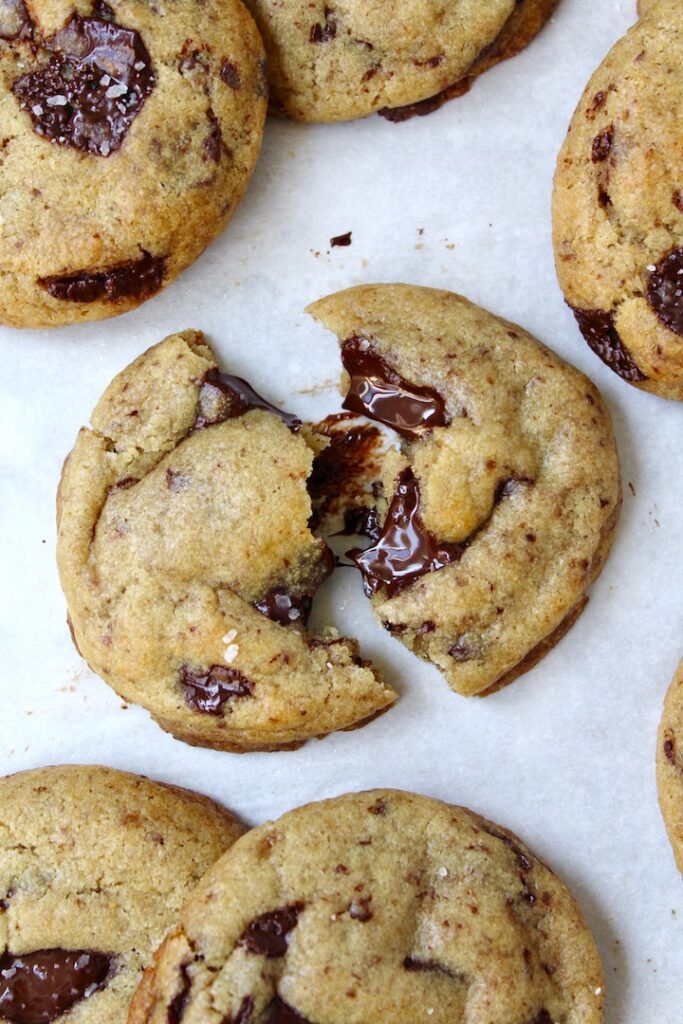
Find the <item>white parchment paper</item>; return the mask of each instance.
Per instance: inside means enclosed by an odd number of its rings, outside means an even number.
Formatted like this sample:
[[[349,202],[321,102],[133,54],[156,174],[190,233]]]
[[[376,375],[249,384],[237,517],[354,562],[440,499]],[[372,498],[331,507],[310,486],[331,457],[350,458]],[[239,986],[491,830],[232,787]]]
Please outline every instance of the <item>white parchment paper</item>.
[[[484,75],[469,94],[428,117],[396,126],[379,118],[338,126],[302,126],[272,120],[249,193],[228,231],[168,290],[133,313],[108,322],[47,332],[0,330],[0,770],[4,773],[49,763],[100,762],[205,791],[255,824],[306,801],[371,786],[402,787],[470,806],[519,833],[572,887],[596,936],[608,975],[608,1024],[681,1024],[683,962],[683,891],[658,812],[654,767],[655,737],[664,693],[683,649],[681,502],[683,497],[682,406],[628,388],[590,353],[564,304],[553,273],[548,204],[555,157],[588,75],[635,18],[635,0],[562,0],[557,15],[526,53]],[[229,370],[246,377],[269,398],[306,417],[339,409],[337,342],[302,313],[308,301],[357,282],[400,281],[450,288],[519,323],[590,375],[603,390],[615,420],[626,486],[621,530],[588,608],[571,632],[537,668],[495,697],[468,700],[452,695],[436,670],[416,660],[373,621],[356,572],[340,571],[319,597],[316,616],[355,636],[403,694],[397,708],[364,729],[314,742],[293,753],[233,755],[190,748],[164,734],[140,708],[128,707],[79,660],[69,637],[54,561],[54,498],[62,460],[110,378],[147,347],[178,328],[201,327]],[[352,230],[352,246],[330,250],[329,237]]]

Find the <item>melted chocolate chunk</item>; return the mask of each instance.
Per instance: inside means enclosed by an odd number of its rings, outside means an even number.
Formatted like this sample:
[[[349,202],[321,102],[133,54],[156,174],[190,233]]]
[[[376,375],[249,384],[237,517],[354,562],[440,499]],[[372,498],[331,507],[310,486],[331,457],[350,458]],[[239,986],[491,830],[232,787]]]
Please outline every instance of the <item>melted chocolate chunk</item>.
[[[209,670],[193,670],[184,665],[180,671],[180,681],[186,703],[191,710],[212,715],[221,715],[224,704],[231,699],[248,697],[253,694],[253,684],[239,671],[220,665],[213,665]]]
[[[13,93],[31,118],[35,132],[56,144],[65,145],[103,157],[120,148],[131,125],[155,85],[150,56],[138,32],[124,28],[100,17],[85,18],[75,14],[63,29],[45,42],[45,47],[52,52],[46,65],[19,78],[12,87]]]
[[[155,294],[162,287],[167,257],[157,257],[145,252],[139,260],[126,262],[101,271],[83,271],[73,275],[57,276],[39,279],[39,283],[55,298],[65,301],[80,302],[109,301],[114,302],[121,298],[145,299]]]
[[[411,468],[406,468],[399,474],[398,485],[378,542],[366,550],[353,549],[347,553],[363,574],[365,591],[370,596],[382,587],[386,587],[389,597],[395,596],[402,589],[426,573],[436,571],[460,560],[467,544],[440,544],[426,528],[419,514],[419,487]]]
[[[186,964],[182,964],[179,970],[181,981],[181,987],[179,991],[173,998],[169,1004],[167,1010],[167,1018],[168,1024],[180,1024],[184,1015],[190,995],[191,981]]]
[[[358,508],[347,509],[344,514],[344,528],[340,535],[348,536],[352,535],[365,536],[375,544],[381,536],[382,530],[379,521],[377,509],[373,507],[362,506]]]
[[[222,373],[217,369],[212,369],[205,375],[199,395],[199,411],[195,429],[201,429],[226,420],[244,415],[248,410],[260,409],[276,414],[294,432],[298,432],[302,423],[297,417],[278,408],[264,399],[243,378]]]
[[[282,625],[289,625],[296,622],[307,623],[312,605],[312,595],[295,596],[284,588],[275,588],[267,593],[264,597],[253,605],[261,614]]]
[[[237,66],[226,58],[221,63],[219,74],[222,81],[227,85],[234,90],[239,90],[241,87],[241,77]]]
[[[665,255],[649,274],[647,293],[648,301],[662,323],[670,330],[683,337],[683,248],[677,248]]]
[[[317,23],[311,27],[308,40],[312,43],[326,43],[334,39],[337,33],[337,26],[332,9],[325,7],[324,11],[325,21],[324,26]]]
[[[614,135],[614,127],[612,124],[593,139],[591,151],[591,158],[593,163],[597,163],[604,162],[608,157],[611,151]]]
[[[647,380],[634,361],[630,353],[623,344],[614,324],[614,318],[611,312],[595,309],[579,309],[571,307],[580,329],[589,346],[604,363],[625,380],[634,383]]]
[[[219,164],[226,149],[223,139],[222,131],[220,123],[212,107],[207,110],[207,118],[209,125],[209,132],[204,141],[204,148],[205,158]]]
[[[446,413],[444,399],[435,389],[410,383],[403,378],[381,357],[374,352],[370,342],[365,338],[354,336],[344,342],[342,349],[342,362],[351,379],[348,394],[343,403],[343,408],[366,416],[390,427],[409,440],[419,439],[428,431],[435,427],[448,425],[450,420]]]
[[[76,1004],[103,988],[109,980],[113,958],[107,954],[89,951],[68,951],[61,949],[46,949],[18,956],[6,951],[0,958],[0,1017],[15,1024],[47,1024],[66,1013]]]
[[[302,904],[297,903],[259,916],[252,920],[245,930],[240,940],[249,952],[264,956],[270,959],[278,958],[286,954],[288,945],[288,934],[296,927]]]
[[[341,512],[344,517],[344,534],[358,532],[351,528],[354,516],[361,516],[361,511],[354,507],[356,496],[366,488],[366,480],[380,471],[379,452],[383,437],[377,427],[367,423],[346,427],[344,422],[353,417],[346,413],[328,417],[316,426],[315,430],[329,438],[329,444],[316,455],[307,485],[313,508],[311,527],[316,528],[329,517]]]
[[[33,27],[30,16],[22,0],[4,0],[0,5],[0,39],[11,41],[30,38],[33,31]]]
[[[292,1007],[278,997],[277,996],[265,1011],[264,1024],[309,1024],[305,1017]]]

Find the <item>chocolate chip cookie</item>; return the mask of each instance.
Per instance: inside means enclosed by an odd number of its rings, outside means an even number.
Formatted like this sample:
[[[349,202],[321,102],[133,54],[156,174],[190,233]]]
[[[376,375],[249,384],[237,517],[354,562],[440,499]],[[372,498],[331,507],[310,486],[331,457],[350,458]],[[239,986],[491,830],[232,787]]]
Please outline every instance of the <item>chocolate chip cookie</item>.
[[[165,940],[133,1001],[128,1024],[218,1024],[225,1021],[253,1024],[317,1024],[323,1021],[372,1024],[425,1020],[441,1024],[594,1024],[603,1021],[603,978],[598,954],[582,915],[565,886],[515,835],[469,811],[420,796],[388,789],[339,797],[300,808],[247,834],[210,870],[186,904],[178,928]]]
[[[682,660],[667,694],[658,736],[657,757],[657,772],[660,806],[679,870],[683,871],[683,662]]]
[[[276,4],[269,0],[245,0],[260,27],[268,53],[270,81],[274,107],[296,120],[322,122],[360,118],[377,111],[395,121],[430,112],[452,97],[464,93],[481,72],[522,50],[547,21],[560,0],[452,0],[446,4],[441,0],[373,0],[285,0]]]
[[[333,569],[333,557],[325,542],[310,531],[311,500],[307,487],[314,456],[298,419],[273,407],[238,377],[220,373],[211,351],[199,332],[185,331],[150,349],[114,379],[92,414],[93,429],[82,430],[64,468],[58,498],[58,562],[75,642],[90,666],[127,700],[144,705],[163,728],[189,743],[228,750],[273,749],[297,745],[311,737],[354,727],[389,707],[397,697],[359,657],[356,644],[330,629],[314,635],[304,627],[315,591]]]
[[[642,18],[615,46],[590,81],[576,111],[557,163],[553,206],[556,265],[560,284],[589,346],[620,377],[635,386],[669,398],[683,400],[683,187],[680,176],[680,122],[675,113],[683,102],[683,8],[677,0],[660,0],[647,6]]]
[[[258,155],[267,100],[262,45],[257,28],[239,0],[218,0],[210,5],[193,0],[157,4],[132,0],[25,0],[1,0],[0,11],[0,323],[21,327],[52,326],[113,316],[141,304],[188,266],[227,223],[243,194]]]
[[[0,1020],[9,1024],[48,1024],[53,1021],[80,1024],[124,1024],[132,995],[156,947],[177,918],[183,902],[204,873],[245,830],[226,810],[200,795],[99,766],[70,766],[39,769],[0,779],[1,830],[0,835]]]
[[[480,694],[507,683],[536,663],[566,633],[587,602],[587,589],[599,573],[612,543],[621,501],[619,464],[609,414],[593,383],[520,328],[499,319],[452,293],[402,285],[371,285],[354,288],[317,301],[307,311],[339,337],[348,393],[343,406],[391,428],[397,442],[385,457],[377,492],[378,518],[369,531],[370,547],[349,552],[364,576],[366,593],[381,624],[415,653],[440,668],[452,688],[463,695]]]

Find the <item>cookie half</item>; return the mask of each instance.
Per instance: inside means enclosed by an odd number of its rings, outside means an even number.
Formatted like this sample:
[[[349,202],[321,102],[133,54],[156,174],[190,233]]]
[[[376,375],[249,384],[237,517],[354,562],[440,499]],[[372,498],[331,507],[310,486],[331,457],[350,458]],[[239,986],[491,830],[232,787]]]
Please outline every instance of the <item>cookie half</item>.
[[[0,323],[21,327],[52,326],[113,316],[136,306],[160,290],[195,259],[226,224],[243,195],[259,152],[267,101],[262,42],[253,21],[239,0],[217,0],[210,7],[196,0],[179,0],[161,5],[125,0],[58,3],[54,0],[6,0],[0,7],[0,191],[3,198],[0,240]]]
[[[433,111],[452,96],[461,95],[484,70],[524,49],[550,16],[560,0],[458,0],[446,4],[439,0],[395,0],[389,6],[382,0],[301,0],[245,0],[262,32],[268,55],[270,81],[274,107],[297,120],[322,122],[360,118],[377,111],[396,121]]]
[[[662,0],[648,5],[641,20],[615,46],[590,81],[576,111],[558,159],[553,198],[554,241],[557,273],[562,290],[591,349],[618,375],[632,385],[672,399],[683,399],[683,190],[680,175],[680,122],[676,114],[683,102],[683,9],[677,0]]]
[[[198,794],[111,769],[93,766],[65,766],[39,769],[0,779],[2,830],[0,837],[0,1020],[6,1024],[46,1024],[69,1021],[73,1024],[124,1024],[131,998],[154,950],[178,916],[183,902],[205,872],[245,830],[226,810]]]
[[[657,775],[660,806],[679,870],[683,872],[683,662],[681,662],[666,696],[663,713],[658,735],[657,758]]]
[[[621,501],[619,463],[608,410],[593,383],[519,327],[499,319],[452,293],[404,285],[367,285],[340,292],[312,304],[307,311],[338,336],[347,375],[345,409],[371,417],[394,431],[395,448],[384,458],[377,505],[379,517],[368,549],[352,551],[379,622],[414,652],[440,668],[452,689],[467,696],[506,684],[537,662],[563,635],[583,609],[590,584],[599,573],[612,543]]]
[[[58,498],[58,563],[75,642],[88,664],[124,698],[147,708],[161,727],[189,743],[228,750],[277,749],[337,730],[355,727],[391,706],[397,696],[359,656],[356,644],[330,629],[314,636],[304,626],[315,591],[333,569],[333,559],[326,543],[310,531],[311,501],[307,487],[314,456],[296,418],[269,405],[242,380],[219,372],[213,354],[198,331],[173,335],[144,354],[114,379],[92,414],[93,429],[83,429],[64,467]]]
[[[129,1024],[168,1024],[173,1006],[183,1007],[174,1024],[219,1024],[224,1021],[256,1024],[413,1022],[421,1019],[446,1024],[598,1024],[603,1020],[603,978],[598,954],[582,915],[565,886],[516,836],[469,811],[420,796],[389,790],[376,790],[307,805],[249,833],[211,869],[185,906],[180,925],[161,947],[132,1004]]]

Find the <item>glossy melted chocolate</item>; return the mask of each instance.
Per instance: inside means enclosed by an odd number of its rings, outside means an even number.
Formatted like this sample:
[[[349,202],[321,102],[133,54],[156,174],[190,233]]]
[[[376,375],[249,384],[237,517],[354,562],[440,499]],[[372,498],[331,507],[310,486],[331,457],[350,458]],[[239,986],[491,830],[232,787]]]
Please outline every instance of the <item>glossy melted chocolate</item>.
[[[223,373],[216,369],[212,369],[205,375],[199,397],[199,413],[194,429],[200,429],[228,419],[239,417],[252,409],[261,409],[272,413],[282,419],[292,432],[298,432],[302,423],[297,417],[278,408],[261,397],[248,382],[239,377]]]
[[[648,301],[660,320],[668,329],[683,337],[683,248],[676,248],[663,257],[657,265],[650,271],[647,292]]]
[[[104,987],[109,979],[113,957],[97,952],[81,950],[45,949],[18,956],[6,951],[0,958],[0,1018],[16,1024],[47,1024],[66,1013],[76,1004]]]
[[[342,349],[342,362],[351,379],[348,393],[343,403],[344,408],[371,418],[392,428],[408,440],[418,440],[434,427],[447,426],[450,420],[446,412],[444,399],[435,389],[410,383],[403,378],[380,356],[373,351],[370,341],[357,335],[344,342]]]
[[[249,952],[271,959],[282,957],[287,952],[288,940],[288,934],[297,926],[299,914],[302,908],[301,904],[293,904],[258,916],[252,920],[245,930],[240,941]]]
[[[637,366],[628,350],[624,345],[615,327],[613,313],[595,309],[579,309],[571,307],[581,331],[589,346],[602,361],[621,377],[633,384],[647,379]]]
[[[399,474],[397,487],[378,541],[366,550],[353,549],[347,553],[363,574],[365,591],[370,596],[382,587],[386,589],[390,598],[424,574],[438,570],[456,562],[462,557],[467,544],[440,544],[425,526],[419,514],[420,491],[418,483],[411,468],[406,468]]]
[[[186,703],[191,710],[212,715],[221,715],[223,706],[228,700],[252,696],[253,684],[237,670],[221,665],[213,665],[210,669],[195,671],[184,665],[180,672],[180,681]]]
[[[65,145],[103,157],[120,148],[131,125],[155,85],[150,56],[138,32],[99,17],[84,18],[76,13],[61,30],[43,44],[50,54],[47,64],[21,77],[13,83],[12,90],[20,105],[29,114],[35,132],[53,143]]]
[[[90,271],[85,270],[72,275],[54,276],[40,279],[40,284],[55,298],[65,301],[80,302],[109,301],[114,302],[121,298],[145,299],[156,293],[163,283],[166,261],[166,257],[155,257],[145,251],[139,260],[126,262],[107,269]]]
[[[253,605],[261,614],[282,625],[290,625],[296,622],[300,622],[305,625],[309,618],[313,598],[309,595],[296,596],[292,594],[283,587],[272,589],[260,600]]]

